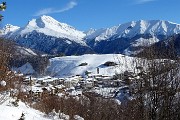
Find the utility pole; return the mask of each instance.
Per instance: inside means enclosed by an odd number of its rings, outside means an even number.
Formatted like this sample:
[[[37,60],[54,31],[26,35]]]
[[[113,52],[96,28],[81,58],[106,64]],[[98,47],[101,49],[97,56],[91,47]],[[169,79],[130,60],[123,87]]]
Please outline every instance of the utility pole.
[[[97,74],[99,74],[99,67],[97,67]]]
[[[31,75],[29,79],[30,79],[30,88],[31,86],[30,90],[31,88],[30,93],[30,108],[32,105],[32,99],[33,101],[32,92],[32,82]]]

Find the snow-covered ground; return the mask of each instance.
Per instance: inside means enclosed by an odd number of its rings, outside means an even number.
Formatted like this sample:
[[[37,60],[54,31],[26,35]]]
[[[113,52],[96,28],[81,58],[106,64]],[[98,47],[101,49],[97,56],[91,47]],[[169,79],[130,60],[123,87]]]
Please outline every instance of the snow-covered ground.
[[[77,56],[73,56],[57,57],[50,59],[50,64],[47,69],[47,73],[51,76],[65,77],[69,76],[78,75],[84,75],[86,70],[92,73],[93,74],[97,74],[97,68],[99,68],[99,74],[104,75],[113,75],[116,73],[125,72],[123,71],[129,70],[133,70],[133,67],[135,58],[126,56],[119,54],[105,54],[101,55],[93,54],[85,54],[87,55]],[[119,65],[113,66],[105,66],[102,64],[109,61],[114,62],[118,64]],[[83,66],[78,66],[83,63],[87,63],[87,65]]]
[[[18,106],[16,106],[13,104],[11,103],[15,102],[15,99],[11,98],[8,94],[4,94],[0,93],[0,120],[19,120],[20,118],[24,118],[24,120],[67,120],[71,119],[69,117],[69,115],[66,115],[63,113],[60,114],[61,118],[61,119],[59,117],[59,113],[56,113],[55,111],[51,111],[53,112],[48,114],[48,115],[32,108],[30,107],[26,104],[20,101],[18,102]],[[84,120],[83,118],[78,115],[74,115],[74,120]]]
[[[105,88],[107,87],[103,88],[97,87],[98,88],[94,87],[91,91],[100,95],[104,97],[111,98],[109,97],[114,97],[114,93],[117,91],[119,91],[120,87],[118,88],[113,87]]]
[[[16,46],[16,51],[17,49],[16,54],[19,55],[32,56],[37,56],[37,54],[29,48],[22,47],[18,46]]]
[[[14,71],[19,72],[20,72],[24,74],[33,74],[35,71],[30,63],[27,63],[22,66],[18,68],[15,67],[11,69]]]
[[[20,105],[16,107],[12,105],[12,102],[15,101],[14,99],[10,98],[6,98],[6,101],[4,103],[0,104],[0,111],[1,111],[0,115],[0,119],[3,120],[16,120],[20,119],[20,118],[22,114],[22,112],[25,116],[25,120],[51,120],[50,118],[46,118],[44,113],[42,113],[39,111],[32,108],[31,108],[24,103],[20,101],[18,105]]]

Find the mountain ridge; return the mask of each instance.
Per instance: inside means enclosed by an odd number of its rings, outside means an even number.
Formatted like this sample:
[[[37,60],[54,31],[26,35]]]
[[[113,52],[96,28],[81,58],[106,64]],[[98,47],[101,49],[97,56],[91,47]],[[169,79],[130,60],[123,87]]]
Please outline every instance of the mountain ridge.
[[[61,23],[53,18],[52,17],[44,15],[36,19],[31,19],[25,27],[15,27],[11,26],[12,29],[7,32],[9,30],[6,28],[2,29],[4,30],[3,35],[9,38],[14,39],[19,45],[38,50],[50,54],[68,53],[68,55],[74,54],[95,53],[109,54],[112,53],[119,53],[123,54],[130,55],[136,54],[143,50],[144,47],[147,47],[155,43],[165,39],[170,36],[180,33],[180,25],[169,21],[159,20],[145,20],[133,21],[122,24],[108,28],[103,28],[95,30],[96,29],[91,29],[85,32],[80,31],[69,25],[64,23]],[[71,46],[70,48],[67,46]],[[77,49],[82,48],[79,50]]]
[[[122,24],[119,24],[119,25],[104,29],[97,29],[97,31],[103,30],[101,31],[103,32],[99,34],[101,35],[97,37],[96,38],[97,41],[107,39],[106,37],[110,38],[111,37],[115,35],[118,35],[118,37],[127,37],[131,38],[138,34],[150,34],[154,35],[158,33],[162,35],[171,35],[175,33],[177,33],[176,34],[180,32],[180,24],[177,24],[169,21],[159,20],[140,20],[138,21],[133,21]],[[168,29],[169,26],[172,29]],[[96,33],[96,31],[93,32]],[[89,35],[88,36],[89,38]]]
[[[67,28],[79,31],[79,32],[83,35],[79,37],[85,38],[89,37],[92,34],[96,33],[103,34],[106,36],[112,36],[115,34],[110,34],[113,32],[122,36],[119,37],[135,37],[133,36],[124,36],[123,32],[124,33],[128,33],[128,29],[133,29],[134,27],[137,29],[136,25],[137,26],[140,26],[138,32],[140,34],[147,34],[148,32],[148,31],[153,34],[156,32],[163,31],[162,34],[168,33],[168,36],[171,32],[171,34],[176,33],[176,34],[180,32],[180,24],[169,21],[161,20],[144,20],[132,21],[121,24],[106,28],[102,28],[96,29],[91,28],[85,32],[78,30],[71,26],[65,23],[62,23],[49,16],[43,15],[36,19],[33,19],[31,20],[23,27],[14,26],[10,24],[8,24],[2,29],[5,29],[7,32],[7,25],[10,25],[12,29],[12,27],[18,27],[15,29],[16,30],[19,28],[31,27],[38,28],[46,28],[46,27],[54,31],[60,32],[56,29],[57,27],[54,28],[55,25],[61,27],[66,31],[68,31]],[[169,31],[167,31],[168,27],[170,27]],[[9,32],[13,32],[14,30],[10,30]],[[165,28],[163,30],[159,30],[163,28],[161,27]],[[93,38],[92,36],[91,40]],[[103,38],[102,35],[101,37]],[[62,32],[64,32],[63,30]],[[151,28],[153,29],[150,29]]]

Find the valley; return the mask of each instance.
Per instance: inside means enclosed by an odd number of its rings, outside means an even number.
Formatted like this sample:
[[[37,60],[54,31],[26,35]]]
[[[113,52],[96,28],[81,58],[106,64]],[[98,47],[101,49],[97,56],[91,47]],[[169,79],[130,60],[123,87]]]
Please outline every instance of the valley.
[[[0,110],[5,106],[6,110],[13,108],[12,112],[17,110],[18,117],[13,113],[9,113],[16,118],[25,116],[29,119],[61,119],[90,120],[92,119],[97,120],[105,116],[104,120],[109,119],[116,120],[123,119],[127,112],[133,112],[127,119],[143,119],[146,117],[152,117],[149,111],[154,114],[154,109],[159,109],[155,112],[160,116],[161,112],[167,112],[166,107],[171,108],[175,118],[177,113],[179,102],[179,83],[180,72],[179,68],[180,25],[172,22],[160,20],[145,20],[133,21],[108,28],[96,29],[91,29],[85,32],[76,29],[68,24],[62,23],[49,16],[44,15],[31,20],[23,27],[19,27],[8,24],[1,31],[1,39],[0,44],[4,47],[0,48],[1,56],[0,68],[1,72],[0,79],[0,92],[2,96],[0,99]],[[5,116],[0,115],[0,118],[12,119]],[[30,113],[35,111],[34,109],[40,110],[35,114]],[[98,117],[93,115],[98,113]],[[149,115],[144,117],[145,113]],[[25,112],[23,109],[27,109]]]

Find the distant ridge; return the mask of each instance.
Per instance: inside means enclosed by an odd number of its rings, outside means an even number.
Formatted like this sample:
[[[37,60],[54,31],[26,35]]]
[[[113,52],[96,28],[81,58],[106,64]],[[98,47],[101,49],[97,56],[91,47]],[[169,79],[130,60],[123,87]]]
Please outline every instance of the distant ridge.
[[[145,20],[133,21],[108,28],[104,28],[95,30],[96,29],[91,29],[86,32],[80,31],[69,25],[64,23],[59,22],[52,17],[44,15],[38,18],[30,20],[25,26],[20,28],[16,26],[10,25],[10,27],[5,26],[2,32],[4,37],[12,39],[17,43],[22,46],[37,50],[49,54],[58,54],[63,53],[67,55],[71,55],[75,54],[77,55],[89,53],[97,53],[104,54],[119,53],[129,55],[134,55],[140,52],[146,47],[153,45],[153,44],[166,39],[171,36],[180,33],[180,25],[169,21],[157,20]]]

